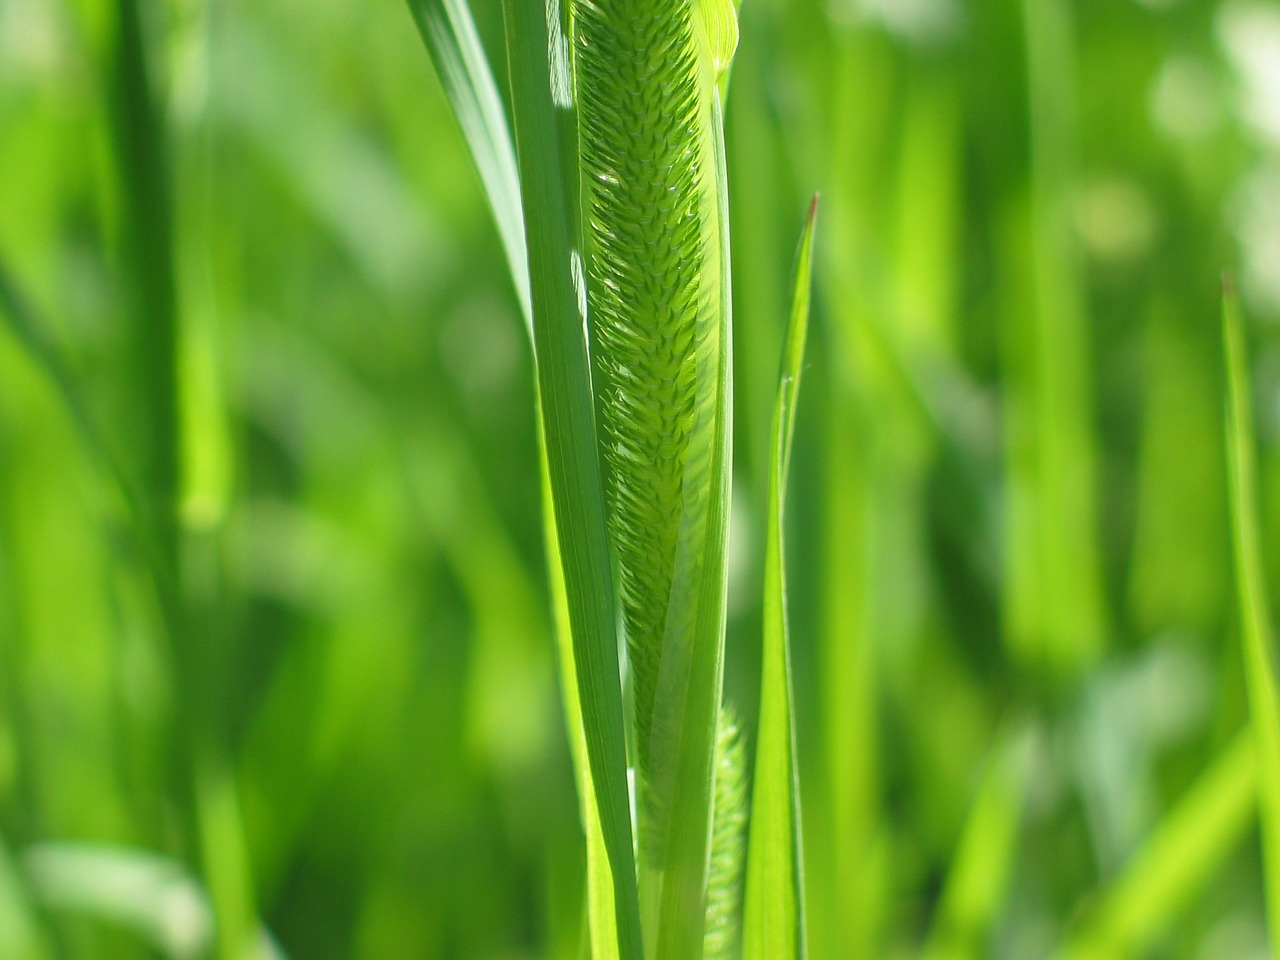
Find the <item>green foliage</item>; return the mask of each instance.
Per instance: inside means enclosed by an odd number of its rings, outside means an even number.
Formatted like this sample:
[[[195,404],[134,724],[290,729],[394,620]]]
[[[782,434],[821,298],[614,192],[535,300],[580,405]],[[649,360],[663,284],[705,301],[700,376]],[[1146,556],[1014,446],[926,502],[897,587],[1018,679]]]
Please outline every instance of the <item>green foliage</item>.
[[[765,564],[764,631],[760,717],[757,742],[744,924],[744,958],[794,958],[806,955],[803,854],[791,652],[788,622],[784,535],[785,501],[794,437],[797,406],[809,324],[814,238],[818,201],[816,196],[810,206],[796,258],[792,308],[785,338],[772,431]]]
[[[1267,884],[1267,899],[1273,949],[1280,949],[1280,704],[1266,584],[1263,571],[1256,487],[1256,461],[1249,366],[1245,345],[1244,325],[1234,282],[1224,280],[1223,307],[1223,332],[1227,374],[1227,453],[1230,482],[1230,503],[1239,617],[1250,718],[1254,737],[1260,813],[1263,839],[1262,848]]]
[[[1277,713],[1269,597],[1280,572],[1280,477],[1273,412],[1280,289],[1275,261],[1275,4],[795,0],[415,0],[378,4],[276,0],[3,0],[0,4],[0,957],[27,960],[274,957],[685,958],[1261,957],[1275,932]],[[820,188],[824,215],[805,275],[793,276],[794,214]],[[1225,265],[1241,278],[1217,335],[1213,275]]]

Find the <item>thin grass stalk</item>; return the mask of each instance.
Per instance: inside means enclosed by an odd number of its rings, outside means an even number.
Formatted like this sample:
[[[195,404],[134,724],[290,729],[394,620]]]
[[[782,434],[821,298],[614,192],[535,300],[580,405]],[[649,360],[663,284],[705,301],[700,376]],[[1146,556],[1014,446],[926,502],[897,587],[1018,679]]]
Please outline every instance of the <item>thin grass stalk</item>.
[[[1030,327],[1019,335],[1022,348],[1010,355],[1017,366],[1019,390],[1011,402],[1025,406],[1027,435],[1016,441],[1026,446],[1027,456],[1014,461],[1012,491],[1022,490],[1029,498],[1025,511],[1011,510],[1016,523],[1027,523],[1028,529],[1013,532],[1024,552],[1010,557],[1009,641],[1027,666],[1041,672],[1071,674],[1092,662],[1103,648],[1106,628],[1097,528],[1096,457],[1090,407],[1091,389],[1088,317],[1070,211],[1075,183],[1074,27],[1069,4],[1062,0],[1023,0],[1031,127],[1031,277],[1030,318],[1020,309],[1007,318],[1008,324]]]
[[[1198,900],[1252,826],[1256,815],[1260,771],[1255,760],[1255,736],[1245,729],[1226,744],[1178,802],[1167,811],[1117,877],[1098,894],[1057,955],[1058,960],[1115,960],[1146,955],[1162,941],[1162,935],[1181,920],[1185,911]]]
[[[122,251],[130,297],[129,364],[138,428],[132,437],[138,508],[143,519],[142,530],[168,644],[176,708],[171,734],[175,795],[180,799],[187,858],[199,865],[218,916],[218,957],[240,960],[257,928],[233,773],[219,741],[218,695],[209,625],[216,617],[199,618],[184,593],[183,546],[180,519],[182,441],[178,290],[175,257],[175,233],[167,129],[159,95],[153,84],[145,23],[138,0],[118,0],[110,82],[112,133],[125,212]]]
[[[764,619],[760,711],[752,798],[744,929],[744,960],[792,960],[806,956],[807,942],[804,907],[803,837],[801,819],[785,564],[785,499],[809,321],[813,242],[817,210],[817,197],[811,202],[796,260],[792,309],[786,335],[772,423],[764,580]]]
[[[1223,337],[1227,376],[1226,427],[1230,514],[1238,612],[1250,722],[1253,733],[1258,780],[1258,801],[1261,824],[1266,913],[1273,952],[1280,954],[1280,702],[1269,602],[1263,565],[1257,489],[1257,458],[1248,357],[1239,298],[1231,278],[1224,278],[1222,305]]]

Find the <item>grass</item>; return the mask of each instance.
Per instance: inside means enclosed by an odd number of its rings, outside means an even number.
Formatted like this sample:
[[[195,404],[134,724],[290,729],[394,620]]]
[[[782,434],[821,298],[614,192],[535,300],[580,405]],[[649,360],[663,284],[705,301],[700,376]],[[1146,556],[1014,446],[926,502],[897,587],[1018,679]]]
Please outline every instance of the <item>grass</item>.
[[[1274,589],[1273,284],[1255,201],[1273,146],[1248,105],[1268,92],[1239,36],[1196,5],[904,4],[705,0],[422,0],[323,4],[9,0],[0,14],[0,953],[23,960],[315,956],[630,958],[1256,956],[1276,942],[1276,710],[1270,595]],[[1235,264],[1218,339],[1213,275]],[[795,248],[798,214],[820,188],[823,208]]]

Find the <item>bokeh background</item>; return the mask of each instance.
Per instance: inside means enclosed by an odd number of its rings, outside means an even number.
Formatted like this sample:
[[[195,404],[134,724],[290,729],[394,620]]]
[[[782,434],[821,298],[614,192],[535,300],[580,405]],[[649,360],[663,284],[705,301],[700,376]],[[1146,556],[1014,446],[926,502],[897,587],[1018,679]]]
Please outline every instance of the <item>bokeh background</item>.
[[[118,3],[101,0],[0,0],[0,609],[0,957],[33,958],[204,957],[231,927],[264,928],[257,955],[302,958],[525,958],[582,956],[583,849],[556,680],[543,553],[530,352],[483,191],[403,0],[148,0],[138,4],[155,109],[119,96]],[[814,958],[1049,957],[1073,939],[1090,955],[1247,960],[1268,955],[1227,523],[1218,275],[1237,273],[1250,322],[1269,579],[1280,584],[1280,3],[1248,0],[745,0],[727,118],[734,248],[736,444],[728,691],[751,725],[756,701],[766,448],[794,250],[809,195],[822,192],[815,309],[790,495],[790,580]],[[157,584],[113,471],[144,474],[155,439],[157,370],[138,316],[171,279],[181,527],[172,537],[181,583]],[[167,176],[171,230],[149,233],[138,207]],[[502,84],[498,2],[471,0]],[[185,597],[179,641],[166,618],[165,591]]]

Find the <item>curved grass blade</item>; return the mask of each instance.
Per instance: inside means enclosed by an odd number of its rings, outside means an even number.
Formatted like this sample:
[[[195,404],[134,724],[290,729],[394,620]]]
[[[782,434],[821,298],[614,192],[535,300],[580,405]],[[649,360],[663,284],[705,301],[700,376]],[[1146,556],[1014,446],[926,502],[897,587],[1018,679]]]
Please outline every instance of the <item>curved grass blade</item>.
[[[74,374],[71,363],[29,301],[19,290],[4,262],[0,260],[0,317],[5,317],[16,340],[50,380],[70,415],[85,448],[116,489],[126,511],[138,548],[146,553],[148,543],[144,527],[145,519],[137,493],[119,461],[112,452],[90,411],[89,405]]]
[[[1112,960],[1145,955],[1161,934],[1208,883],[1245,834],[1254,816],[1258,773],[1254,758],[1254,738],[1247,729],[1236,736],[1176,807],[1167,814],[1117,880],[1099,898],[1095,906],[1058,956],[1062,960]]]
[[[1029,731],[1018,731],[1001,739],[993,754],[954,857],[929,938],[922,955],[923,960],[962,960],[987,956],[989,948],[984,939],[997,917],[1015,860],[1030,758]]]
[[[463,0],[409,0],[411,9],[476,164],[499,232],[531,341],[533,336],[526,239],[515,153],[502,103],[469,8]],[[566,590],[552,501],[545,434],[539,429],[539,453],[543,476],[545,541],[559,657],[566,725],[577,779],[586,844],[588,912],[593,960],[613,960],[618,957],[617,924],[614,909],[615,890],[595,795],[583,723]]]
[[[614,904],[615,890],[600,818],[589,760],[578,687],[568,598],[552,501],[551,481],[545,454],[545,439],[539,430],[539,442],[544,452],[541,463],[544,510],[544,537],[566,726],[577,783],[581,819],[585,834],[587,875],[586,890],[590,951],[590,960],[618,960],[619,952]]]
[[[526,324],[532,325],[532,315],[524,221],[521,206],[519,176],[505,110],[466,0],[408,0],[410,10],[431,56],[446,95],[461,128],[479,174],[502,241],[505,254]]]
[[[805,956],[806,946],[803,898],[803,868],[800,810],[787,612],[784,546],[785,495],[809,318],[813,243],[818,197],[810,205],[797,256],[792,312],[785,342],[772,430],[765,567],[764,630],[760,710],[749,844],[743,955],[746,960],[786,960]]]
[[[1255,737],[1268,923],[1273,950],[1280,954],[1280,694],[1277,690],[1269,607],[1262,564],[1256,485],[1256,457],[1249,370],[1240,305],[1233,281],[1224,277],[1222,309],[1228,397],[1226,415],[1227,456],[1230,482],[1230,509],[1239,617],[1251,726]]]
[[[583,322],[571,273],[569,205],[564,193],[564,164],[574,159],[562,157],[552,96],[549,56],[548,8],[525,0],[503,0],[522,200],[526,221],[535,353],[552,502],[563,571],[585,743],[604,842],[614,881],[620,957],[637,960],[643,955],[635,874],[612,581],[594,423],[594,405]]]

